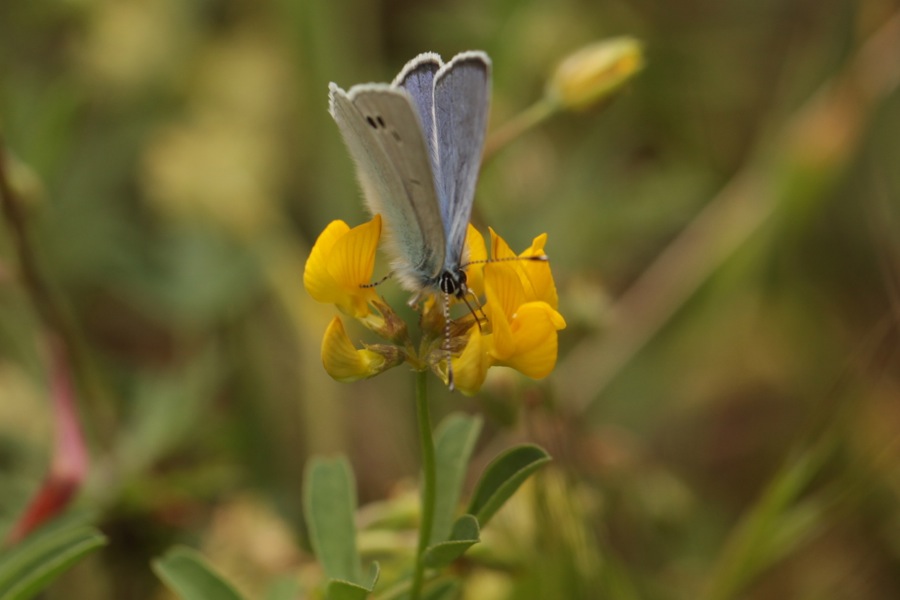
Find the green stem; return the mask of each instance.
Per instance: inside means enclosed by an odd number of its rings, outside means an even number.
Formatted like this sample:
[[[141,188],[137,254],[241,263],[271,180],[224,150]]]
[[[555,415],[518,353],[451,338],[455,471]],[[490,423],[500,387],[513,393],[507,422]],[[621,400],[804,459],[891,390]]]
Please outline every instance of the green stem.
[[[436,490],[436,474],[435,451],[432,434],[427,395],[427,371],[423,370],[416,373],[416,398],[417,418],[422,458],[422,468],[423,478],[421,519],[415,567],[409,598],[416,600],[420,597],[424,576],[424,556],[431,534],[434,518],[434,513]]]
[[[512,118],[491,134],[487,141],[481,162],[485,163],[502,148],[531,129],[535,127],[558,111],[560,106],[546,97],[542,98]]]

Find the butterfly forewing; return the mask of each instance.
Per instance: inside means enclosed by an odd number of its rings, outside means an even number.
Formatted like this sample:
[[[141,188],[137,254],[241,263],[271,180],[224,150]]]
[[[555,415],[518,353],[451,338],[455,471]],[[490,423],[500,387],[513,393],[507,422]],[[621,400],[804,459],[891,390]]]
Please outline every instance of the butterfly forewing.
[[[393,268],[403,284],[414,292],[433,283],[445,262],[444,249],[444,233],[430,158],[419,117],[408,92],[400,88],[381,84],[356,85],[347,93],[331,84],[331,110],[357,167],[369,209],[383,216],[389,248],[395,259]]]
[[[433,166],[433,171],[437,173],[434,122],[434,79],[438,71],[444,64],[440,57],[434,53],[423,53],[407,63],[395,79],[392,85],[403,87],[408,91],[417,110],[423,129],[424,136],[429,150],[429,156]]]
[[[490,102],[490,61],[486,54],[479,52],[466,52],[458,55],[438,71],[434,81],[434,112],[439,169],[436,176],[446,243],[444,269],[453,272],[459,268],[474,196],[484,143]]]

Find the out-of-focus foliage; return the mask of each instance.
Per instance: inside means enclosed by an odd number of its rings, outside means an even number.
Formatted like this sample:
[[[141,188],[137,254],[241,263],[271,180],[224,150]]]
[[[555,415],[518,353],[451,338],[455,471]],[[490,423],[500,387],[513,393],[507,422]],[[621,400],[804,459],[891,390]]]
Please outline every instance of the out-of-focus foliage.
[[[93,468],[78,503],[97,511],[108,544],[47,589],[46,599],[166,598],[149,562],[177,542],[197,548],[249,598],[293,584],[308,590],[323,578],[309,553],[302,517],[302,467],[311,452],[346,451],[357,475],[366,562],[412,540],[409,481],[417,472],[412,375],[398,368],[374,380],[345,385],[330,380],[320,365],[319,342],[332,314],[302,291],[302,268],[313,239],[334,218],[357,224],[365,220],[352,165],[327,110],[327,85],[386,80],[419,51],[487,50],[495,65],[491,128],[496,130],[540,98],[557,63],[596,39],[628,34],[643,42],[646,67],[614,101],[591,112],[561,113],[492,155],[480,178],[474,220],[483,233],[489,224],[518,248],[545,230],[564,318],[557,372],[540,384],[496,368],[476,399],[433,388],[435,420],[454,409],[482,413],[486,421],[465,497],[488,458],[515,441],[536,440],[555,460],[498,513],[468,556],[465,598],[895,598],[900,596],[900,334],[900,95],[896,92],[900,5],[894,0],[614,2],[516,0],[427,2],[190,0],[35,0],[0,2],[0,133],[12,157],[7,168],[28,216],[39,266],[76,329],[83,357],[78,392]],[[0,534],[7,532],[41,481],[52,446],[42,321],[22,281],[10,230],[0,232]],[[389,281],[378,290],[399,307],[407,296]]]

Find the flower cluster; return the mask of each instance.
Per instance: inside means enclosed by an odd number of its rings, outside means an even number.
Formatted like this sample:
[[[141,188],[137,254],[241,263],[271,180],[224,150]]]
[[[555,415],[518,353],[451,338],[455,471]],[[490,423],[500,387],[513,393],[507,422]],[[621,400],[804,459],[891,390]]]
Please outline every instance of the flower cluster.
[[[467,287],[480,301],[482,306],[446,324],[441,295],[426,295],[419,305],[421,337],[417,344],[410,338],[407,326],[377,293],[371,282],[381,230],[381,218],[377,214],[372,220],[352,229],[342,221],[333,221],[319,236],[306,263],[304,285],[314,300],[334,304],[344,314],[357,320],[388,343],[353,345],[339,316],[335,317],[327,329],[321,346],[324,369],[338,381],[351,381],[371,377],[400,364],[407,363],[417,370],[431,369],[447,383],[452,368],[454,385],[465,394],[474,394],[480,388],[491,366],[509,366],[532,378],[543,378],[554,369],[557,355],[557,331],[565,327],[565,321],[557,310],[557,293],[548,261],[528,258],[543,257],[547,234],[537,236],[529,248],[517,256],[500,236],[491,230],[491,256],[488,260],[485,238],[470,224],[466,241],[469,265],[466,269]]]

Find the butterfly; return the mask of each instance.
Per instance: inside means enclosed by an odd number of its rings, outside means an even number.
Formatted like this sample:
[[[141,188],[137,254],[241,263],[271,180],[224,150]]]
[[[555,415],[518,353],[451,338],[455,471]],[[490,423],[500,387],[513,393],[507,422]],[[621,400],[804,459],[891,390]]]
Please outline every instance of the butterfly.
[[[418,295],[432,290],[463,299],[467,292],[465,268],[465,242],[485,138],[490,102],[490,58],[481,50],[459,53],[446,63],[435,53],[423,53],[407,63],[391,84],[375,83],[356,85],[345,91],[332,82],[329,92],[329,109],[353,158],[369,211],[382,215],[386,234],[386,247],[392,258],[393,273],[404,287]]]

